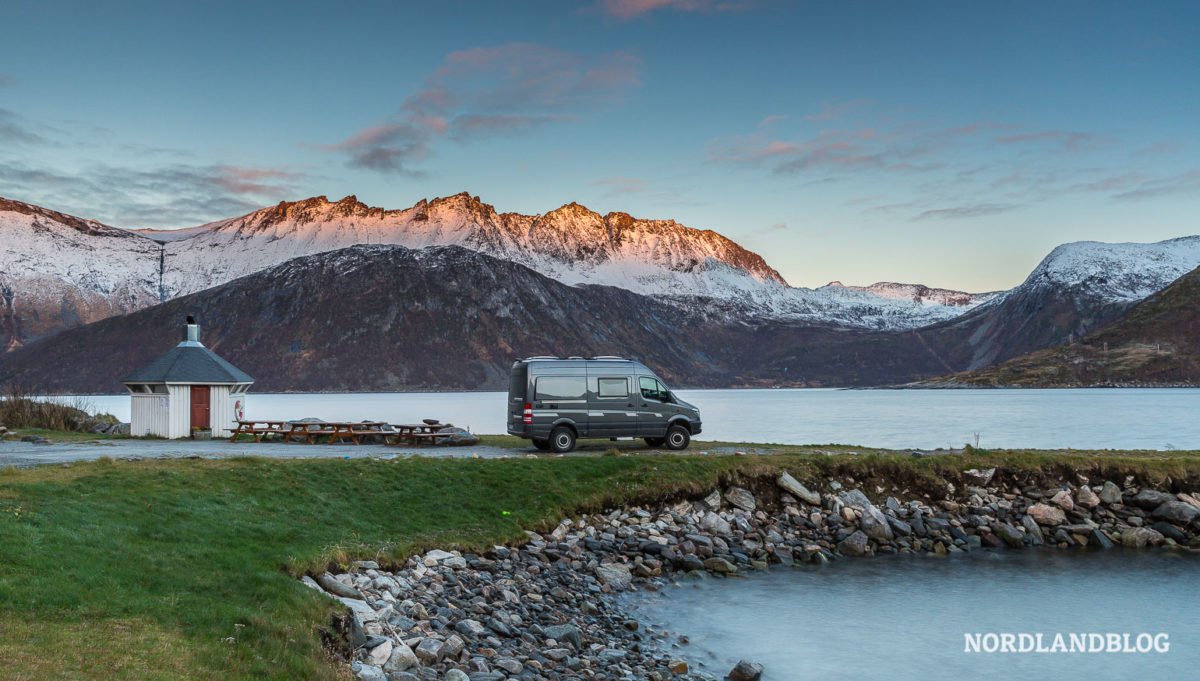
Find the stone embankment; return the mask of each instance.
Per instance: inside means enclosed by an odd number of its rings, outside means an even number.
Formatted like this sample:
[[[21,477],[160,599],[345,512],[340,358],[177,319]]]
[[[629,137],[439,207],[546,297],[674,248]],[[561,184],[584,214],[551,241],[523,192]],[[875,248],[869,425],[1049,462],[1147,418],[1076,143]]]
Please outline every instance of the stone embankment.
[[[658,589],[687,572],[731,576],[775,566],[823,563],[849,556],[903,553],[946,555],[977,550],[1055,547],[1060,549],[1163,548],[1193,552],[1200,544],[1200,501],[1190,494],[1136,486],[1132,477],[1117,481],[1077,478],[1051,487],[1024,485],[990,469],[964,471],[959,484],[947,482],[944,492],[889,496],[903,492],[846,479],[828,479],[812,490],[785,472],[776,479],[750,481],[715,491],[703,498],[650,508],[636,507],[564,520],[546,533],[529,532],[526,544],[472,553],[431,550],[387,571],[371,561],[358,562],[349,573],[304,576],[304,583],[342,601],[349,610],[343,629],[354,675],[364,681],[470,681],[600,679],[718,679],[688,666],[685,639],[649,629],[627,615],[617,594],[633,590]],[[719,676],[737,681],[755,681],[764,671],[750,660]]]

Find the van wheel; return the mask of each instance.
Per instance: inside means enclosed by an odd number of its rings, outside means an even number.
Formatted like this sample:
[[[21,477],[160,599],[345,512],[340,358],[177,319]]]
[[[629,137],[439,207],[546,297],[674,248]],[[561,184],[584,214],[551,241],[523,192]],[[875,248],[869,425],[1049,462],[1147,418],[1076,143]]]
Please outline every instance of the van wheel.
[[[550,444],[549,440],[543,439],[532,439],[533,445],[539,450],[544,451],[548,451],[550,448]]]
[[[682,450],[687,448],[690,442],[690,433],[688,429],[681,425],[677,424],[671,426],[668,430],[665,445],[670,450]]]
[[[574,432],[569,428],[565,426],[559,426],[552,431],[549,443],[551,449],[557,453],[567,453],[573,451],[576,445],[576,437]]]
[[[644,438],[646,444],[650,447],[655,448],[663,446],[666,438],[650,437]]]

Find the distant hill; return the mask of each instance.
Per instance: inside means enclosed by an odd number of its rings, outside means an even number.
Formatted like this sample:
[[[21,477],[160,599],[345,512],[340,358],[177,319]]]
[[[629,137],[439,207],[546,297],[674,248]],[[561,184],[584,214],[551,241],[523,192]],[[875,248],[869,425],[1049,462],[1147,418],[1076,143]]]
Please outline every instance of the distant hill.
[[[974,386],[1051,387],[1162,385],[1200,385],[1200,267],[1181,277],[1166,288],[1136,305],[1114,322],[1072,343],[1027,354],[987,369],[957,374],[925,382],[934,386],[961,385]]]

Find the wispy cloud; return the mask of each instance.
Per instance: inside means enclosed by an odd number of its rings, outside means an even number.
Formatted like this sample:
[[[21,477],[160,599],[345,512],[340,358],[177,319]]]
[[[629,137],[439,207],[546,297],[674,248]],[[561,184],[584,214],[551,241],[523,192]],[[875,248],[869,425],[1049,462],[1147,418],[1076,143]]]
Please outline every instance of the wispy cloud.
[[[628,21],[658,10],[671,10],[683,12],[729,12],[747,10],[753,3],[749,0],[599,0],[596,6],[604,15],[624,21]]]
[[[1032,131],[998,137],[996,141],[1003,145],[1028,144],[1040,144],[1059,148],[1066,151],[1077,151],[1093,147],[1099,143],[1100,139],[1095,135],[1087,132],[1052,130],[1046,131]]]
[[[32,167],[20,163],[0,161],[0,195],[14,196],[55,209],[125,227],[173,227],[197,224],[250,211],[284,198],[295,191],[295,183],[304,178],[302,174],[281,169],[222,165],[198,165],[176,164],[154,167],[134,167],[96,164],[76,173]]]
[[[605,196],[619,196],[642,193],[648,190],[648,184],[644,179],[631,177],[612,177],[596,180],[591,184],[605,189]]]
[[[1114,199],[1125,201],[1130,200],[1139,200],[1178,195],[1200,195],[1200,170],[1193,170],[1168,176],[1145,180],[1135,188],[1113,195]]]
[[[31,126],[18,115],[10,110],[0,108],[0,142],[8,144],[47,144],[49,140],[31,129]]]
[[[950,220],[994,215],[1011,211],[1020,206],[1014,204],[994,203],[978,203],[939,208],[926,210],[913,217],[912,221],[937,220]]]
[[[346,155],[349,166],[391,173],[419,173],[412,165],[427,158],[438,140],[468,141],[527,132],[551,124],[573,120],[615,102],[640,83],[641,59],[624,52],[587,55],[529,43],[512,43],[495,47],[466,49],[449,53],[438,68],[427,78],[422,88],[405,99],[395,117],[355,133],[343,141],[321,148]]]

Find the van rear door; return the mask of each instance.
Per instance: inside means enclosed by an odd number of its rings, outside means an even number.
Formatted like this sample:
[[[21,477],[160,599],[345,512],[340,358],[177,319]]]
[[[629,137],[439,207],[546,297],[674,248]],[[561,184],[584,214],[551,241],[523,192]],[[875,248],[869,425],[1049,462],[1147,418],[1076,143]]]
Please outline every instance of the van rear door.
[[[528,429],[523,420],[524,414],[524,406],[528,399],[528,366],[522,362],[516,362],[512,368],[510,374],[510,381],[508,393],[508,424],[507,431],[511,434],[524,436],[528,435]]]
[[[565,374],[535,375],[534,382],[533,423],[532,436],[536,438],[548,439],[554,424],[567,421],[574,427],[579,437],[589,436],[589,425],[587,395],[587,383],[583,368],[578,370],[578,374]]]

